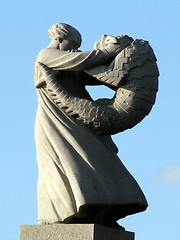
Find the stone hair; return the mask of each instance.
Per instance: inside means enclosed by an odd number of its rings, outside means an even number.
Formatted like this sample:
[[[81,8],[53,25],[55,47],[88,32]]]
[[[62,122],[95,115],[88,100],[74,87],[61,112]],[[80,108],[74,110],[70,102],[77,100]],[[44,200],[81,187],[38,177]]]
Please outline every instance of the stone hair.
[[[67,36],[75,38],[79,45],[80,45],[82,40],[81,35],[76,29],[69,25],[64,23],[56,23],[58,24],[54,24],[48,31],[48,37],[49,35],[50,39],[55,40],[59,38],[66,38]]]

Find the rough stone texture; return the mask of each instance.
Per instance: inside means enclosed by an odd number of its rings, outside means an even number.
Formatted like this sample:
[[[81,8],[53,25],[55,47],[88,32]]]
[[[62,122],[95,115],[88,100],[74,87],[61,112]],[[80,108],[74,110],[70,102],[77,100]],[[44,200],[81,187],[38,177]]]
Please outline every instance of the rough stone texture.
[[[20,240],[134,240],[134,233],[105,227],[100,225],[88,224],[60,224],[56,225],[22,225],[21,227],[21,231]]]

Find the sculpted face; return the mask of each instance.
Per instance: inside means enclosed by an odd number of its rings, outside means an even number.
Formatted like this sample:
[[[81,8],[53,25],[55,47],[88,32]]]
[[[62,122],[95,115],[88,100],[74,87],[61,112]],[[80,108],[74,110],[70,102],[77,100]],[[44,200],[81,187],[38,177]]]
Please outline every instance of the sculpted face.
[[[79,48],[79,44],[78,43],[75,39],[69,38],[68,37],[64,39],[60,39],[59,44],[59,49],[65,51],[71,50],[73,49],[77,49]]]
[[[117,43],[117,39],[115,37],[108,35],[102,35],[101,39],[96,42],[95,41],[94,48],[95,50],[104,48],[109,44],[113,44]]]
[[[95,50],[100,49],[102,49],[108,46],[116,44],[117,45],[121,46],[123,48],[128,46],[133,40],[132,38],[126,35],[117,36],[117,37],[112,36],[108,35],[103,35],[101,38],[101,39],[96,42],[95,41],[94,48]]]

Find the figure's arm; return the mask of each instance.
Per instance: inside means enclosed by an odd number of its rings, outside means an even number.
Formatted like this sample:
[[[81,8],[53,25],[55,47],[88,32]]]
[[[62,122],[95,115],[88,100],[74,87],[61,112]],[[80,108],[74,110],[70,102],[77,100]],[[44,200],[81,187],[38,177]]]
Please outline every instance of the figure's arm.
[[[59,50],[58,47],[57,40],[56,42],[52,42],[48,47],[48,48],[42,50],[39,54],[36,60],[36,62],[41,62],[51,68],[55,70],[78,71],[86,70],[100,65],[108,62],[114,59],[118,53],[132,41],[132,38],[131,38],[127,36],[122,36],[115,44],[110,42],[107,43],[99,49],[94,49],[93,51],[83,52],[70,52]]]
[[[117,54],[114,50],[114,52],[109,52],[105,49],[99,50],[95,50],[87,52],[69,52],[51,48],[46,48],[41,51],[38,56],[36,60],[36,62],[41,62],[46,65],[50,68],[55,69],[53,70],[79,71],[91,68],[98,65],[102,64],[113,59]]]

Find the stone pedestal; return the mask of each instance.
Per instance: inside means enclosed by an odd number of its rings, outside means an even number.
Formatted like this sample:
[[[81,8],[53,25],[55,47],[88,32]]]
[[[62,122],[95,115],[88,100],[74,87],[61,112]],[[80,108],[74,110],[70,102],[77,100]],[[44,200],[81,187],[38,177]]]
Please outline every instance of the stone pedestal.
[[[57,224],[55,225],[22,225],[21,227],[20,240],[134,240],[134,233],[110,228],[99,225],[91,224]]]

